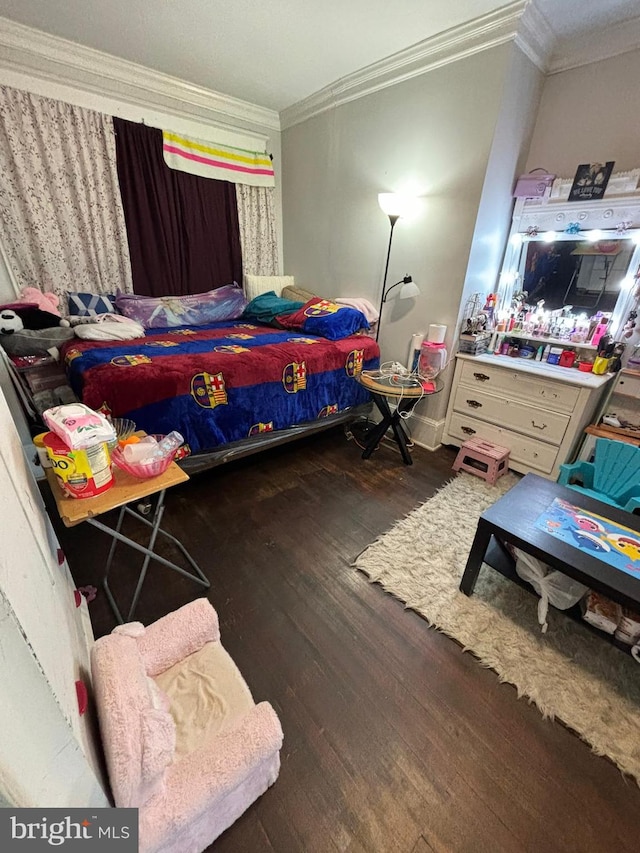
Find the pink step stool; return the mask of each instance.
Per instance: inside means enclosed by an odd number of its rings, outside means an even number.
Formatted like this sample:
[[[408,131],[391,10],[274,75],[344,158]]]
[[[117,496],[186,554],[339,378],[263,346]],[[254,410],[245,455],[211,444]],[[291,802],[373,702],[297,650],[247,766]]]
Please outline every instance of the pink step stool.
[[[461,447],[453,465],[453,471],[464,470],[481,478],[493,486],[499,478],[508,472],[509,454],[509,449],[479,438],[472,438],[464,443]]]

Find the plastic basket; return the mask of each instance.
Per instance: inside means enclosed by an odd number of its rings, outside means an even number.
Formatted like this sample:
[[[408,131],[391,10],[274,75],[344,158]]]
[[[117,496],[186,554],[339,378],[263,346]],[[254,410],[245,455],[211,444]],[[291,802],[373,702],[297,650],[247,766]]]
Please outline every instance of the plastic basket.
[[[160,459],[155,459],[146,463],[135,463],[127,461],[124,456],[124,449],[119,447],[110,452],[113,461],[117,467],[134,477],[140,479],[146,479],[158,476],[165,472],[173,461],[174,453],[168,456]],[[159,441],[165,436],[156,434],[155,438]]]

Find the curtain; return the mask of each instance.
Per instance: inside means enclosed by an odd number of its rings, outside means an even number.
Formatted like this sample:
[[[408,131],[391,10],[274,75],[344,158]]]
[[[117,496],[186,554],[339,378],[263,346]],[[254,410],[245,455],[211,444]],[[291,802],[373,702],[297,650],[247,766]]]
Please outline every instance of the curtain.
[[[274,188],[236,184],[237,203],[244,272],[248,274],[269,276],[279,274],[278,251],[274,204]]]
[[[18,287],[33,286],[60,294],[66,291],[89,291],[95,293],[114,293],[118,288],[130,292],[132,288],[131,271],[116,166],[115,142],[111,118],[89,110],[0,85],[0,239]]]
[[[114,117],[118,173],[130,250],[134,289],[136,293],[155,296],[200,293],[235,281],[242,282],[242,260],[235,185],[173,170],[166,166],[163,157],[163,136],[161,130]]]

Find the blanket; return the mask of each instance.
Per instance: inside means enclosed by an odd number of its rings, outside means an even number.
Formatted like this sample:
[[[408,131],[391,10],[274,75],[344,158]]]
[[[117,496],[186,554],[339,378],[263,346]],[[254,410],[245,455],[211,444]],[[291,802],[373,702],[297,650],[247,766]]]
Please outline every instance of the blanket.
[[[355,380],[363,370],[377,367],[380,349],[370,337],[355,335],[336,341],[236,320],[195,327],[148,331],[145,337],[125,342],[95,342],[75,340],[63,348],[62,357],[77,396],[91,408],[107,407],[115,417],[128,417],[150,434],[166,434],[177,428],[195,454],[255,435],[314,421],[368,401],[370,393]]]

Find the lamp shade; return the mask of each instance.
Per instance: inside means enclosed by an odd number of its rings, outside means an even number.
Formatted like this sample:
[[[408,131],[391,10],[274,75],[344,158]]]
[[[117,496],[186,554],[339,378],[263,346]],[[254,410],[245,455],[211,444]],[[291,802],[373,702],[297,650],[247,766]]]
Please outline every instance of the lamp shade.
[[[378,193],[378,202],[380,207],[388,216],[403,217],[412,215],[417,210],[417,198],[405,194],[393,193]]]
[[[399,295],[399,299],[406,299],[415,297],[420,294],[420,289],[412,279],[408,280],[410,281],[404,283],[400,290]]]

